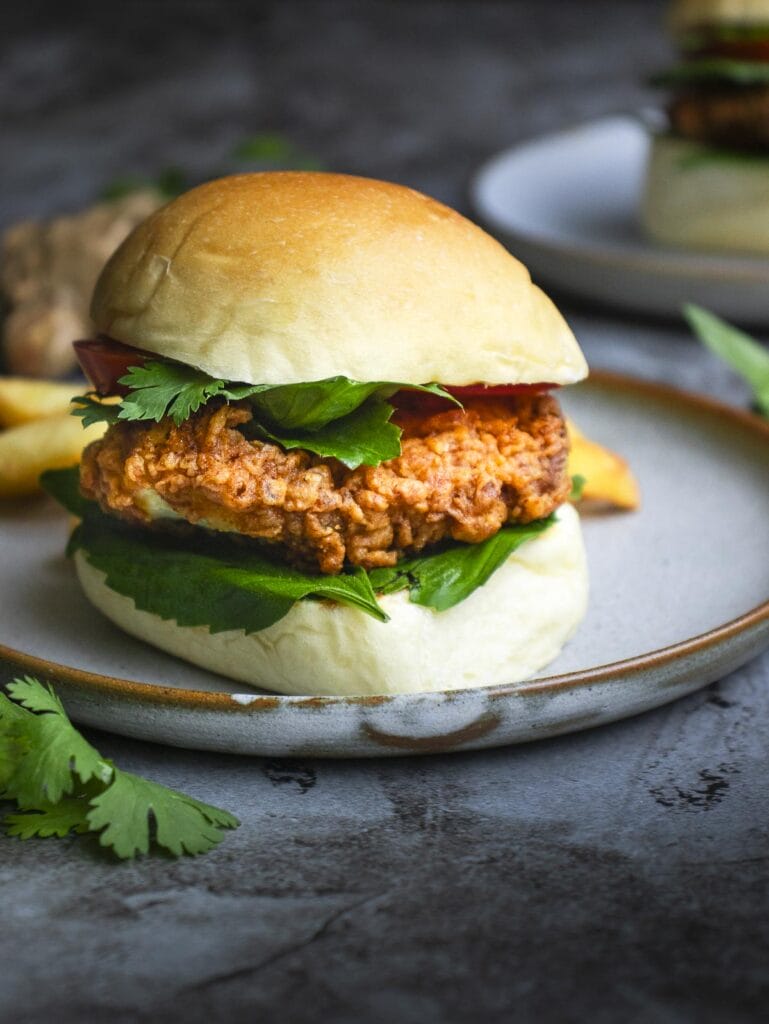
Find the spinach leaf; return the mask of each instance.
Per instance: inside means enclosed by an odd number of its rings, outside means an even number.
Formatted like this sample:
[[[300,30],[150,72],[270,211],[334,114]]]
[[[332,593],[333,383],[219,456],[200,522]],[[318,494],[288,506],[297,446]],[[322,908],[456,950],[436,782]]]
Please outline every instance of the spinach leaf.
[[[734,327],[708,311],[694,304],[687,304],[682,311],[693,331],[708,348],[740,374],[752,389],[756,404],[764,416],[769,416],[769,351],[748,335]]]
[[[401,451],[400,441],[401,431],[396,425],[389,422],[394,407],[385,402],[372,399],[342,418],[331,422],[315,431],[304,431],[286,432],[279,428],[268,429],[255,420],[244,425],[243,431],[247,437],[259,437],[277,443],[286,449],[303,448],[324,457],[335,457],[353,470],[362,464],[375,465],[397,457]]]
[[[508,526],[484,542],[477,544],[454,544],[435,554],[405,560],[392,568],[375,569],[368,574],[375,592],[386,594],[409,588],[411,601],[441,611],[445,610],[463,601],[477,588],[487,582],[490,577],[522,543],[540,535],[554,523],[555,516],[528,524]]]

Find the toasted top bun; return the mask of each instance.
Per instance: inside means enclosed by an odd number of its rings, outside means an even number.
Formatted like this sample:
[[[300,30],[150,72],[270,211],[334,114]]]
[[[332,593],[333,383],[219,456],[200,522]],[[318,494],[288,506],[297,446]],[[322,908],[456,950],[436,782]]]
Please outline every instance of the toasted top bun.
[[[459,214],[420,193],[398,185],[345,175],[305,172],[274,172],[228,177],[197,187],[160,209],[134,231],[108,262],[97,284],[91,310],[97,329],[120,341],[197,367],[214,376],[251,383],[294,383],[343,375],[354,379],[462,385],[549,382],[568,385],[587,375],[586,362],[569,328],[550,300],[532,283],[527,269],[486,233]]]
[[[700,27],[716,25],[747,26],[760,25],[769,25],[769,0],[674,0],[669,13],[669,25],[675,35]]]
[[[380,622],[356,608],[326,601],[298,600],[285,617],[261,632],[227,631],[213,634],[205,627],[186,627],[136,608],[132,600],[113,591],[81,550],[74,555],[80,582],[90,602],[125,631],[161,649],[224,676],[281,693],[299,695],[385,694],[467,688],[517,682],[535,673],[554,658],[585,615],[588,588],[586,560],[577,512],[569,504],[558,509],[556,523],[544,533],[520,546],[488,580],[461,603],[440,613],[411,602],[405,590],[379,598],[391,621]]]
[[[649,236],[664,244],[695,249],[732,251],[765,256],[769,253],[769,158],[757,157],[740,161],[726,158],[701,144],[663,134],[652,139],[641,211],[642,226]]]

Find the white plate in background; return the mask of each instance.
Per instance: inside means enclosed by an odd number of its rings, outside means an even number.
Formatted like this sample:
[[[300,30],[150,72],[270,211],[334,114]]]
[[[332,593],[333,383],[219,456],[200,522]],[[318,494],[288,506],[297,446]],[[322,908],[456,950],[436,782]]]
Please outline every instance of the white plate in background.
[[[493,157],[474,175],[469,194],[480,220],[526,264],[536,281],[589,300],[643,313],[679,317],[683,302],[696,302],[729,319],[748,324],[769,325],[769,260],[739,255],[702,253],[663,247],[643,237],[638,214],[649,141],[648,132],[639,120],[615,115],[516,146]]]

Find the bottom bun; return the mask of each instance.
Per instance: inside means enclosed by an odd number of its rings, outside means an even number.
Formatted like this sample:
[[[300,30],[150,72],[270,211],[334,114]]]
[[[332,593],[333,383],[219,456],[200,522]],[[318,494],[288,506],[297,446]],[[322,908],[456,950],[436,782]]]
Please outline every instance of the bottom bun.
[[[655,136],[652,141],[642,208],[642,226],[651,238],[664,244],[706,250],[725,250],[766,255],[769,251],[769,157],[747,156],[710,149],[701,144],[670,136]]]
[[[206,627],[183,627],[136,608],[132,600],[106,587],[104,574],[90,566],[82,550],[75,555],[80,581],[90,601],[123,630],[159,648],[209,670],[253,686],[293,695],[365,695],[446,690],[518,682],[553,660],[585,614],[587,599],[587,568],[578,515],[570,505],[558,510],[556,523],[543,534],[523,544],[491,578],[458,605],[440,613],[410,602],[407,590],[381,597],[381,604],[391,618],[385,624],[353,607],[309,600],[298,601],[285,617],[259,633],[232,631],[211,634]]]

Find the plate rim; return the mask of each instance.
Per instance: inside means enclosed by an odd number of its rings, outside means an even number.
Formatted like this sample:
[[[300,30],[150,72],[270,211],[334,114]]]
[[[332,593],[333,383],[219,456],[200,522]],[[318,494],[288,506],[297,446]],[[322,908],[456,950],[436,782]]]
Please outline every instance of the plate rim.
[[[486,203],[479,198],[482,190],[499,165],[519,154],[577,131],[606,125],[611,122],[624,122],[648,133],[640,119],[631,115],[615,114],[575,123],[541,135],[525,138],[490,156],[472,173],[468,182],[468,193],[473,207],[481,222],[497,234],[521,244],[535,246],[542,251],[568,258],[586,260],[601,266],[622,267],[641,272],[683,278],[730,278],[736,284],[766,285],[769,281],[769,259],[745,254],[730,255],[714,251],[702,252],[658,245],[647,240],[648,252],[632,253],[609,245],[599,248],[586,241],[584,245],[555,241],[522,229],[508,226],[490,214]]]
[[[0,644],[0,662],[99,693],[147,704],[169,706],[178,710],[245,712],[264,711],[287,705],[314,708],[332,706],[374,707],[393,702],[409,702],[416,698],[439,701],[456,700],[469,693],[482,693],[492,699],[508,696],[540,695],[635,678],[652,668],[675,663],[691,655],[705,652],[725,641],[769,622],[769,599],[768,595],[766,600],[739,616],[700,634],[642,654],[582,670],[517,683],[434,691],[377,695],[290,695],[263,693],[205,691],[126,679],[65,665]],[[750,412],[729,405],[710,396],[688,391],[663,383],[605,370],[594,370],[587,379],[601,387],[617,390],[628,390],[661,400],[677,402],[692,410],[726,417],[732,424],[741,427],[758,439],[769,442],[769,422]]]

